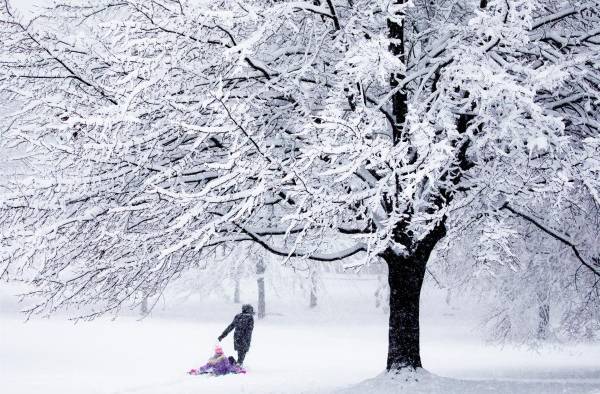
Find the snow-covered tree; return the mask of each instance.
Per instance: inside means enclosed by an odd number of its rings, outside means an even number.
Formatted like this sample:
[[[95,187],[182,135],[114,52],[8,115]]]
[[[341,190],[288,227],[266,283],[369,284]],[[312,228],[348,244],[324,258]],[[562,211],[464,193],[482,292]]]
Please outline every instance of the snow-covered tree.
[[[215,245],[252,241],[275,255],[327,262],[350,258],[383,259],[388,264],[390,292],[388,370],[420,367],[419,332],[419,297],[430,254],[447,233],[501,214],[520,219],[555,215],[572,197],[600,204],[600,110],[599,1],[483,0],[316,0],[312,1],[246,0],[195,1],[175,0],[104,0],[88,2],[66,2],[32,23],[24,22],[9,0],[1,5],[0,93],[26,104],[8,117],[10,127],[3,132],[3,141],[24,141],[43,155],[34,176],[19,181],[2,201],[2,276],[28,275],[40,300],[29,312],[46,313],[71,304],[93,303],[98,313],[114,311],[137,294],[157,292],[185,270],[207,260]],[[573,247],[589,290],[597,288],[600,270],[597,254],[583,242]],[[519,232],[517,220],[504,220]]]

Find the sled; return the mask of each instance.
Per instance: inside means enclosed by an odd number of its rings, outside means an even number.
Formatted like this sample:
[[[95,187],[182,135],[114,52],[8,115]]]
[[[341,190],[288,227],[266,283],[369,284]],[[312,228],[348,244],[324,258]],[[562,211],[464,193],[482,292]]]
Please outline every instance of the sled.
[[[220,374],[215,373],[212,371],[206,370],[208,371],[202,371],[199,369],[192,369],[186,373],[189,375],[199,375],[220,376],[224,376],[234,374],[246,374],[247,372],[246,370],[240,367],[237,371],[231,371],[226,373]]]

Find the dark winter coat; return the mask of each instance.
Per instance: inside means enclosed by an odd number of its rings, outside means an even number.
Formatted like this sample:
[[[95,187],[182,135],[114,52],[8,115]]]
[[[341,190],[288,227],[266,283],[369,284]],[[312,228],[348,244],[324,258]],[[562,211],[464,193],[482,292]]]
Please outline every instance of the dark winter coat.
[[[219,338],[219,341],[228,335],[231,331],[235,329],[234,334],[234,349],[237,351],[247,352],[250,347],[252,332],[254,327],[253,310],[248,311],[244,311],[234,317],[233,321],[224,331]]]

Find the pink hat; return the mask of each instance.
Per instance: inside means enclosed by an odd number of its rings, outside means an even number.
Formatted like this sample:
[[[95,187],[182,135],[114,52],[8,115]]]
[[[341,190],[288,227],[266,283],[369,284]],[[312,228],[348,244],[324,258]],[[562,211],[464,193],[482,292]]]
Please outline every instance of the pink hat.
[[[220,355],[224,354],[223,353],[223,350],[221,346],[218,343],[215,348],[215,354]]]

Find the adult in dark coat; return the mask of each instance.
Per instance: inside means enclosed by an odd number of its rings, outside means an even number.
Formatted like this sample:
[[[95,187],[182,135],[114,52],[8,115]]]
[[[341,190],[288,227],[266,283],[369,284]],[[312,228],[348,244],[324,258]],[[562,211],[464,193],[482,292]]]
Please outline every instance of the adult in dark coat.
[[[253,317],[254,313],[253,307],[248,304],[242,305],[242,312],[234,317],[233,321],[218,338],[219,341],[226,337],[231,331],[235,329],[234,334],[234,348],[238,354],[237,364],[242,365],[245,357],[250,347],[252,333],[254,326],[254,321]]]

